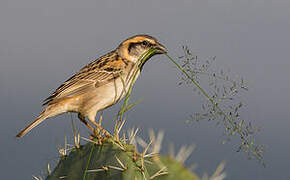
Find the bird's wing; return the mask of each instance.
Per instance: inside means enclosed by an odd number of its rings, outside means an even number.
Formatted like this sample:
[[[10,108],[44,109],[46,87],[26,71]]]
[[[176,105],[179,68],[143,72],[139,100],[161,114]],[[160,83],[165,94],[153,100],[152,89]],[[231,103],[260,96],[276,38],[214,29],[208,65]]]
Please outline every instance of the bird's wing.
[[[110,66],[110,61],[107,60],[113,57],[107,55],[107,56],[102,57],[84,67],[77,73],[66,81],[59,87],[56,89],[54,93],[46,99],[44,100],[44,104],[42,105],[47,105],[52,104],[56,102],[58,102],[58,100],[72,97],[83,94],[100,86],[110,82],[115,79],[119,77],[122,73],[120,66],[122,65],[122,62],[117,66]],[[114,61],[122,61],[117,59],[117,60]]]
[[[115,71],[116,72],[100,71],[90,71],[90,72],[78,74],[75,75],[71,78],[65,82],[58,88],[56,90],[52,95],[45,100],[43,105],[50,104],[52,104],[60,99],[68,98],[83,94],[91,90],[93,90],[101,85],[103,85],[119,77],[120,71],[119,73]]]

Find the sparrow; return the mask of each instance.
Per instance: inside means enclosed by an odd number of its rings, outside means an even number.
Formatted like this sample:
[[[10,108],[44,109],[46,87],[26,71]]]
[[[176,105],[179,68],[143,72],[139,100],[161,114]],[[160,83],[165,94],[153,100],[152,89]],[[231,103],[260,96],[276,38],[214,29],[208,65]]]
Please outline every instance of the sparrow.
[[[155,50],[148,59],[157,54],[164,54],[168,52],[163,45],[159,43],[157,39],[148,35],[136,35],[125,40],[114,50],[98,58],[84,67],[61,85],[50,96],[44,100],[43,106],[46,106],[37,118],[30,124],[16,135],[16,137],[22,137],[35,127],[45,120],[52,117],[68,112],[78,113],[78,117],[90,130],[94,132],[95,128],[89,124],[86,118],[94,125],[98,126],[95,120],[97,113],[119,102],[125,95],[129,88],[131,83],[134,83],[140,73],[145,62],[141,65],[139,59],[151,49]]]

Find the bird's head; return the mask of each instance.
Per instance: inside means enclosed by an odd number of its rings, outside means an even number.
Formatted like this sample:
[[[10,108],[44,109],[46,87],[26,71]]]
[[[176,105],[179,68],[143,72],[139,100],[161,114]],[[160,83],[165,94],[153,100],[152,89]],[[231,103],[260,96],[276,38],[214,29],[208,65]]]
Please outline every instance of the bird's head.
[[[117,49],[118,54],[123,58],[136,63],[141,56],[150,49],[155,49],[155,51],[150,57],[157,54],[162,54],[167,53],[167,49],[161,44],[157,41],[157,39],[151,36],[147,35],[137,35],[132,37],[131,37],[122,42]]]

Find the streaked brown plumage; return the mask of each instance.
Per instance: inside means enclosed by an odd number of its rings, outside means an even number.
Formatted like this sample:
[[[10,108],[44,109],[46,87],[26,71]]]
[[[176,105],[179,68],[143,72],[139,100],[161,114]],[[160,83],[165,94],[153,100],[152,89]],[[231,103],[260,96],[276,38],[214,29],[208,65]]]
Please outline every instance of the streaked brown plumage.
[[[137,78],[140,72],[138,65],[138,60],[142,54],[151,48],[157,49],[156,54],[161,54],[166,53],[166,48],[162,45],[153,37],[146,35],[136,35],[125,40],[113,51],[97,59],[81,69],[81,70],[66,81],[50,96],[45,100],[43,105],[47,105],[43,112],[28,126],[19,133],[16,137],[22,137],[32,129],[46,119],[67,112],[77,112],[79,118],[90,130],[94,131],[94,129],[85,119],[86,116],[91,123],[96,124],[95,119],[97,112],[115,104],[124,96],[127,91],[129,86],[133,79],[133,74],[137,73]]]

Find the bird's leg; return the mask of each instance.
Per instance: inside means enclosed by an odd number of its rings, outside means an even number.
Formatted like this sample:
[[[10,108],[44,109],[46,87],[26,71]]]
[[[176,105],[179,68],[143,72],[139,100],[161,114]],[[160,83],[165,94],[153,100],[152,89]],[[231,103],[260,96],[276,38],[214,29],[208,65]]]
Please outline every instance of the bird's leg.
[[[111,137],[111,134],[106,130],[99,124],[95,121],[95,115],[88,115],[88,120],[97,127],[99,133],[101,130],[103,134],[104,132],[105,136]]]
[[[85,116],[81,115],[83,114],[78,113],[78,117],[80,121],[86,125],[94,134],[95,132],[95,128],[94,128],[86,121]]]
[[[103,111],[101,111],[100,114],[99,121],[98,119],[98,123],[101,127],[102,124],[103,116]]]

